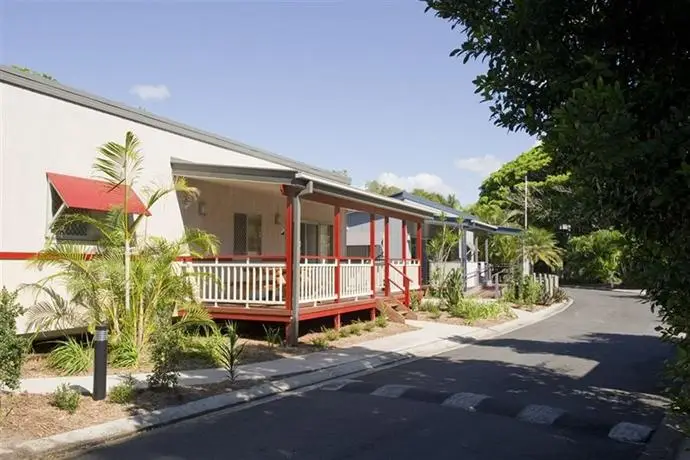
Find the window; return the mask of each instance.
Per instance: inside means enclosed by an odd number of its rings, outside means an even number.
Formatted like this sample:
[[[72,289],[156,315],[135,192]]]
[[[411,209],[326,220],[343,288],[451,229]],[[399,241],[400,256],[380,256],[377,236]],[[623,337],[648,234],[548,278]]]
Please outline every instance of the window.
[[[331,256],[333,253],[333,226],[328,224],[302,223],[300,232],[301,254],[308,256]]]
[[[58,194],[51,185],[50,190],[51,211],[50,230],[58,240],[71,240],[89,242],[95,242],[100,239],[101,234],[98,228],[85,222],[74,222],[64,225],[56,225],[60,217],[66,217],[77,214],[83,214],[98,219],[106,218],[107,213],[103,211],[93,211],[74,208],[67,208]]]
[[[245,255],[249,254],[258,255],[262,253],[262,216],[259,214],[250,215],[241,213],[234,213],[234,230],[233,253],[239,255]]]

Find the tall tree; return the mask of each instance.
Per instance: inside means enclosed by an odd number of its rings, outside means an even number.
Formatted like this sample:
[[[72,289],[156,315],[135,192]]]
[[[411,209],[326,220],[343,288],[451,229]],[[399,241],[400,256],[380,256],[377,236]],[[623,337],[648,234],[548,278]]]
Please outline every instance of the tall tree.
[[[661,332],[682,350],[672,370],[675,379],[674,408],[690,413],[690,316],[690,220],[690,207],[686,206],[690,190],[690,36],[687,31],[690,1],[629,2],[625,1],[565,0],[560,2],[504,0],[426,0],[430,9],[462,30],[460,47],[450,54],[467,59],[481,59],[488,64],[486,72],[475,79],[477,90],[491,105],[492,118],[498,126],[539,136],[554,155],[554,168],[571,173],[571,184],[583,193],[578,197],[592,216],[610,220],[636,240],[636,254],[644,267],[642,274],[648,295],[666,323]]]
[[[31,75],[40,77],[50,81],[58,81],[50,75],[45,73],[35,71],[29,68],[16,65],[12,65],[12,68],[15,70],[26,73]]]

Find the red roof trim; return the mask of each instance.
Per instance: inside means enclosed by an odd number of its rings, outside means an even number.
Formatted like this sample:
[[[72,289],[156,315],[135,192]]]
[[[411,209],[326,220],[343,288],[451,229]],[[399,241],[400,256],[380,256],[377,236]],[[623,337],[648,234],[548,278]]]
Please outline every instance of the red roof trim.
[[[128,192],[128,213],[133,214],[151,216],[150,212],[140,198],[129,187],[122,185],[114,186],[104,181],[48,172],[47,177],[50,183],[68,208],[73,208],[100,211],[109,211],[115,208],[122,208],[124,205],[125,193]]]

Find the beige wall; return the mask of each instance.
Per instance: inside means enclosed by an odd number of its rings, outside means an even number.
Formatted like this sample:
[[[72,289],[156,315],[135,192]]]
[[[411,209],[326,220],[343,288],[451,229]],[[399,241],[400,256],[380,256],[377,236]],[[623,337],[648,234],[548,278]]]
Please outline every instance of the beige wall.
[[[215,235],[220,241],[219,254],[230,256],[233,252],[233,213],[262,214],[262,254],[282,256],[285,252],[285,238],[281,233],[285,222],[286,199],[280,192],[278,185],[270,186],[245,182],[216,182],[193,179],[189,179],[187,183],[200,191],[199,199],[186,207],[181,203],[182,217],[185,227],[205,230]],[[326,224],[333,224],[333,206],[308,201],[302,199],[302,221]],[[205,203],[205,216],[199,214],[199,203]],[[345,233],[345,222],[342,218],[341,235]],[[344,255],[345,241],[341,236],[342,247],[341,251]],[[278,225],[275,219],[276,213],[280,216]]]

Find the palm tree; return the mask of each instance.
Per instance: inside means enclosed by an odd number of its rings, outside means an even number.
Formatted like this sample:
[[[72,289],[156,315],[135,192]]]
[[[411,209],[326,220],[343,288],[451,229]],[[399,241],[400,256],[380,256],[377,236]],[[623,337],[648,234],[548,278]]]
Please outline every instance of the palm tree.
[[[526,258],[533,264],[539,261],[544,262],[550,269],[560,268],[564,265],[562,257],[564,252],[558,245],[555,235],[551,232],[544,229],[534,227],[530,227],[523,233],[523,237],[525,248]]]
[[[132,220],[125,210],[129,209],[129,195],[141,178],[143,159],[136,136],[131,132],[126,132],[124,145],[110,142],[100,148],[94,166],[95,173],[114,187],[125,186],[127,191],[122,206],[111,210],[103,218],[79,214],[68,214],[55,223],[57,227],[80,223],[95,226],[99,231],[100,237],[94,253],[86,254],[83,247],[52,238],[32,263],[57,268],[56,272],[39,283],[38,288],[49,295],[47,301],[39,302],[29,311],[30,323],[37,328],[51,328],[62,325],[65,321],[78,322],[91,328],[104,320],[111,326],[113,343],[131,343],[138,354],[145,348],[156,325],[160,320],[171,321],[174,311],[186,311],[182,323],[211,323],[208,314],[197,302],[194,295],[192,273],[182,270],[177,261],[182,256],[197,256],[217,253],[218,241],[214,236],[202,231],[188,230],[179,240],[171,241],[153,237],[134,239],[137,228],[146,217],[143,213]],[[168,194],[177,192],[196,197],[199,191],[188,186],[184,180],[177,179],[168,187],[147,189],[144,196],[147,211]],[[61,300],[47,284],[54,281],[63,283],[70,296],[69,300]]]

